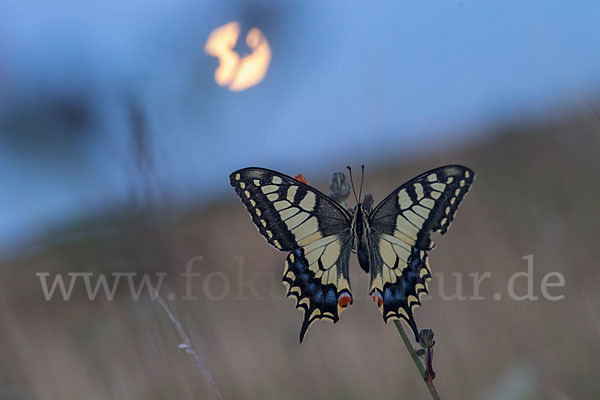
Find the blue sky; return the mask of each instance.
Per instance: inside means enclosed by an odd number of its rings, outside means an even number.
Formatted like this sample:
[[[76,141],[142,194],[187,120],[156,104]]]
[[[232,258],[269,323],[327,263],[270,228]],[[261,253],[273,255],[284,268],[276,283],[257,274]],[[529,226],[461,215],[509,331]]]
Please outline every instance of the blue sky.
[[[172,199],[210,198],[226,193],[228,172],[244,166],[261,165],[292,173],[327,174],[349,163],[374,161],[381,154],[399,159],[413,157],[437,144],[461,140],[503,119],[515,119],[574,104],[580,98],[597,94],[600,83],[599,3],[553,1],[419,2],[373,1],[335,2],[196,1],[108,1],[99,3],[58,0],[51,2],[9,0],[0,3],[0,179],[3,189],[0,202],[0,249],[41,233],[62,220],[97,212],[140,189],[140,177],[133,161],[125,99],[134,99],[147,121],[150,134],[149,150],[153,161],[153,182]],[[241,21],[243,31],[256,26],[264,32],[274,55],[263,83],[237,94],[215,84],[212,75],[217,62],[202,51],[210,30],[234,20]],[[74,130],[47,113],[47,100],[66,97],[85,105],[90,121]],[[3,123],[21,112],[30,124],[15,133],[12,124]],[[15,135],[33,134],[28,146],[15,145]]]

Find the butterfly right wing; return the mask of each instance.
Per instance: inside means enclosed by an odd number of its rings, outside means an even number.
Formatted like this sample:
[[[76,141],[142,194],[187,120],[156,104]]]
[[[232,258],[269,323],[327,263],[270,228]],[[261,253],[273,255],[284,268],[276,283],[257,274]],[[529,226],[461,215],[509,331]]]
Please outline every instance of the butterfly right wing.
[[[429,292],[428,286],[432,276],[427,255],[425,251],[409,245],[394,236],[373,231],[370,237],[371,262],[370,266],[371,280],[369,293],[378,306],[386,323],[390,319],[402,319],[409,325],[415,336],[416,341],[419,341],[417,328],[413,313],[414,308],[421,305],[421,297]]]
[[[446,233],[460,203],[474,180],[474,172],[465,167],[454,164],[429,171],[407,182],[395,190],[378,205],[369,216],[369,221],[373,234],[369,237],[371,256],[371,278],[370,293],[382,312],[384,320],[393,319],[404,319],[412,329],[417,341],[419,341],[417,328],[413,314],[413,309],[421,304],[421,296],[428,293],[428,282],[432,278],[426,251],[433,249],[434,245],[430,238],[432,232]]]

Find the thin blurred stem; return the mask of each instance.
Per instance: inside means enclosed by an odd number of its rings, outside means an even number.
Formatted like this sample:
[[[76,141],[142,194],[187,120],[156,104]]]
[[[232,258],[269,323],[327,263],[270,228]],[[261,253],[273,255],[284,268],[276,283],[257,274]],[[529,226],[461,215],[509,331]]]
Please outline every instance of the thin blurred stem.
[[[405,331],[400,321],[398,320],[394,320],[394,323],[401,337],[403,342],[421,375],[424,380],[431,395],[434,400],[442,400],[438,393],[431,379],[425,379],[425,368],[421,362]]]
[[[178,347],[182,349],[194,359],[199,370],[206,380],[217,397],[222,400],[223,398],[217,387],[215,382],[209,372],[205,367],[200,357],[192,345],[191,341],[177,318],[176,318],[160,295],[156,288],[152,287],[155,297],[158,302],[166,312],[172,324],[179,335],[183,342]]]

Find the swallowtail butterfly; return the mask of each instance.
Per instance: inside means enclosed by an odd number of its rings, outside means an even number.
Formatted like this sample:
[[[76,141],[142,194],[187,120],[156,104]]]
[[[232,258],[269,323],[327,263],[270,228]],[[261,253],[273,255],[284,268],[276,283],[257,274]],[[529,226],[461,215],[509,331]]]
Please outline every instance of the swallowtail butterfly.
[[[446,233],[458,207],[473,181],[475,173],[470,169],[456,164],[430,170],[416,177],[396,189],[371,211],[364,203],[358,203],[354,210],[347,210],[327,196],[304,182],[275,171],[262,168],[244,168],[230,174],[230,182],[251,215],[253,221],[267,241],[279,250],[287,252],[283,282],[287,289],[287,295],[296,297],[296,307],[304,311],[304,318],[300,333],[300,343],[313,322],[322,318],[337,322],[342,311],[353,302],[349,277],[349,259],[351,251],[356,251],[361,269],[370,274],[369,293],[381,312],[386,323],[390,319],[402,319],[408,324],[419,342],[417,326],[413,314],[414,308],[421,305],[421,297],[428,292],[428,284],[432,276],[426,252],[435,247],[430,237],[431,232]]]

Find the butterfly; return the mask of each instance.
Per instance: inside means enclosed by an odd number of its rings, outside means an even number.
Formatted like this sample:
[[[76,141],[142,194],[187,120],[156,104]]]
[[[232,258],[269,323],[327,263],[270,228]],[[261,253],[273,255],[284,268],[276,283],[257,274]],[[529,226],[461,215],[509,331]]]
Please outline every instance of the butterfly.
[[[353,303],[349,274],[350,252],[356,252],[361,269],[370,274],[369,293],[381,312],[385,322],[391,319],[403,319],[412,330],[418,343],[419,335],[413,313],[415,307],[420,306],[422,296],[428,293],[428,284],[432,277],[427,254],[435,246],[429,235],[433,232],[446,233],[458,207],[473,182],[474,173],[471,169],[458,165],[448,165],[428,171],[401,185],[371,210],[369,203],[359,201],[355,194],[357,205],[353,210],[348,210],[326,195],[304,182],[273,170],[252,167],[238,170],[230,174],[230,182],[250,214],[255,225],[268,242],[279,250],[287,252],[283,281],[288,295],[296,298],[296,308],[304,310],[304,317],[300,333],[300,343],[313,322],[323,319],[336,323],[344,310]]]

